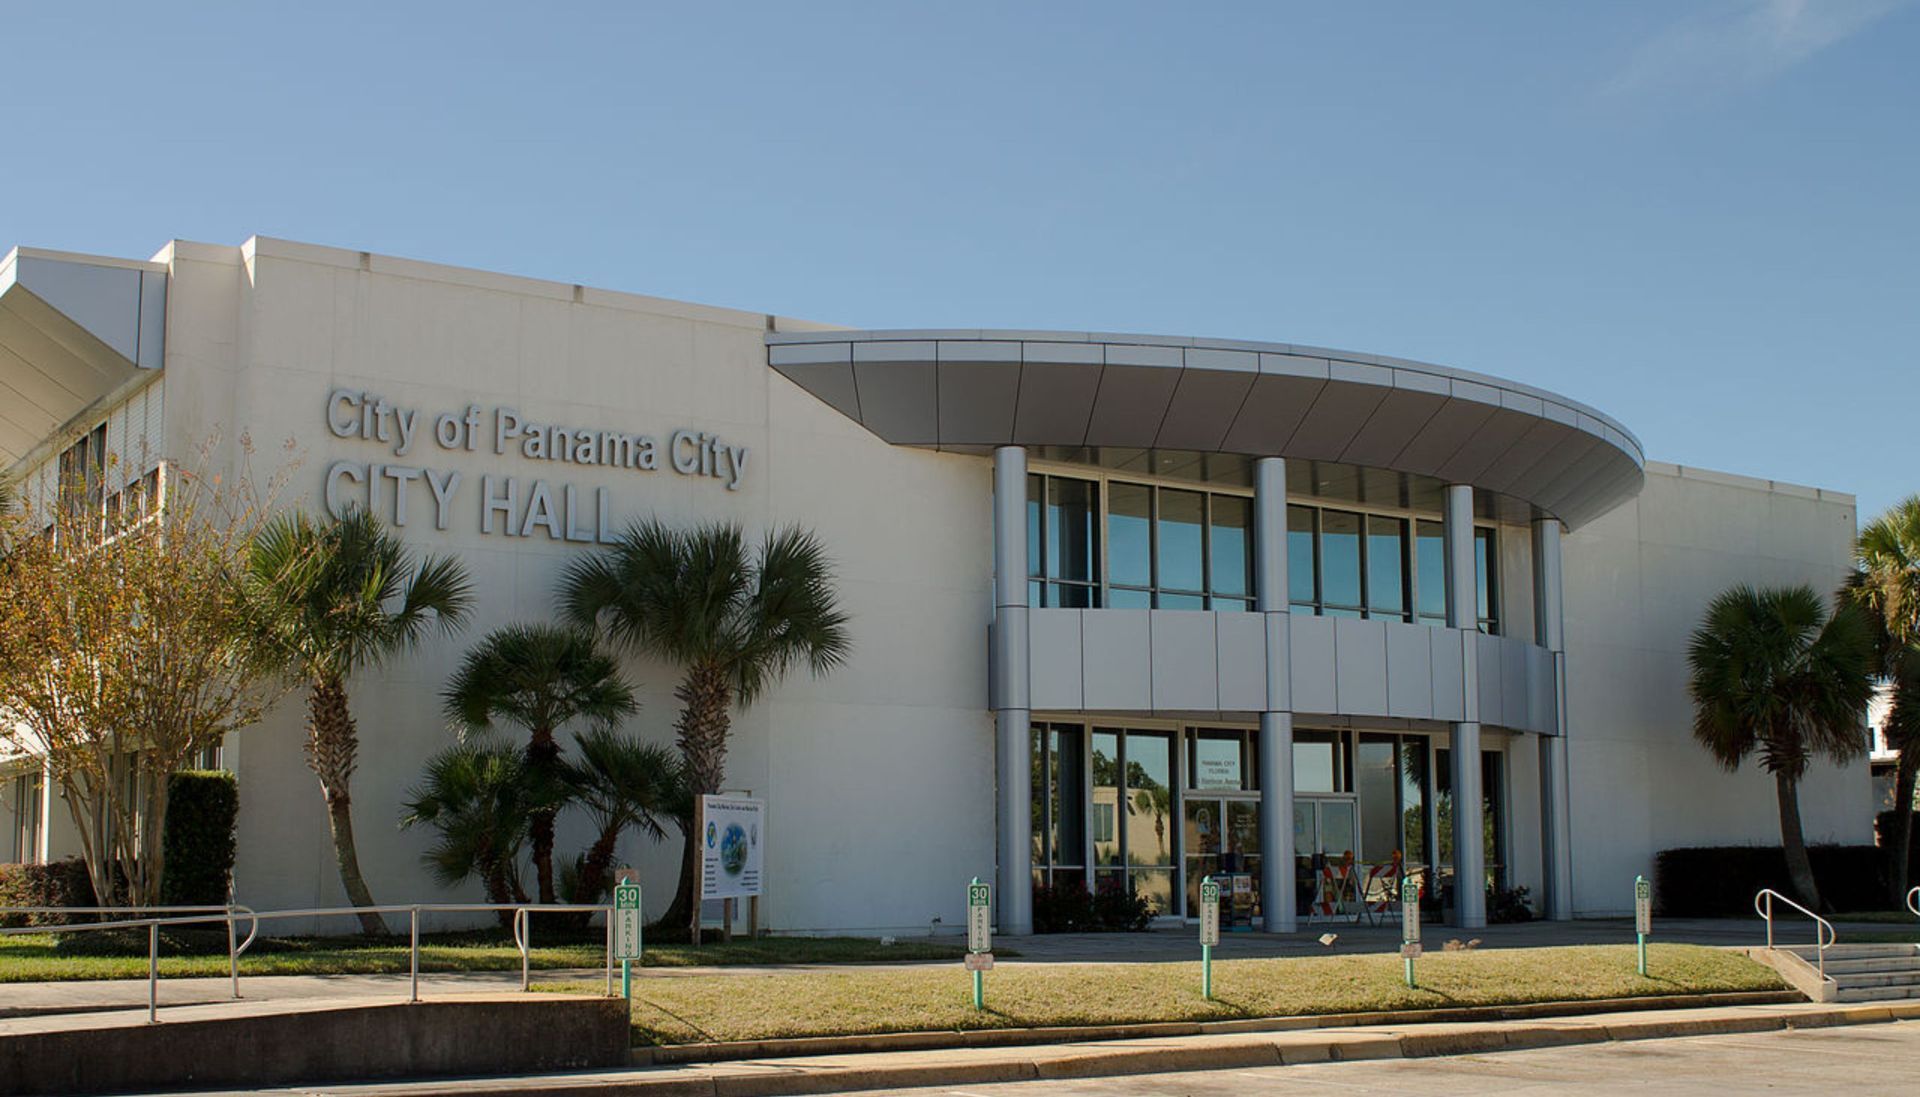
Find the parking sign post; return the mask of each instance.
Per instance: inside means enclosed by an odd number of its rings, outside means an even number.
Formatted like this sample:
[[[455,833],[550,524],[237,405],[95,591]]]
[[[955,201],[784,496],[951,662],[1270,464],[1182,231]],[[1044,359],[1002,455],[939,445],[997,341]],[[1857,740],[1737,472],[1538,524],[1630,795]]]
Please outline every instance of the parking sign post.
[[[1203,968],[1203,998],[1212,1001],[1211,953],[1219,938],[1220,900],[1220,884],[1209,876],[1202,879],[1200,887],[1201,913],[1200,928]]]
[[[984,1009],[984,972],[991,969],[993,959],[991,953],[991,887],[975,876],[969,883],[967,891],[968,954],[965,965],[972,975],[974,1009]]]
[[[1402,954],[1404,962],[1404,978],[1408,988],[1416,988],[1415,960],[1421,953],[1420,886],[1417,879],[1409,876],[1403,880],[1400,894],[1403,916],[1403,931]]]
[[[611,916],[614,923],[613,941],[615,957],[621,961],[622,996],[631,1000],[631,965],[641,959],[642,908],[640,884],[633,877],[624,875],[614,890],[614,908]]]
[[[1636,876],[1634,887],[1634,901],[1638,959],[1638,974],[1643,977],[1648,975],[1647,958],[1647,940],[1651,930],[1651,883],[1643,876]]]

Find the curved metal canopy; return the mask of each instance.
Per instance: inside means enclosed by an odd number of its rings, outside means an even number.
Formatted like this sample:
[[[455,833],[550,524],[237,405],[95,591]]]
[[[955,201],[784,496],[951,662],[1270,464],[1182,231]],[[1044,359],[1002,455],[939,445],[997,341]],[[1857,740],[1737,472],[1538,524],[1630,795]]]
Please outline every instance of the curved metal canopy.
[[[1639,441],[1614,419],[1572,400],[1522,384],[1431,364],[1314,347],[1151,336],[984,330],[770,332],[766,338],[770,366],[889,443],[977,453],[1000,445],[1120,447],[1278,456],[1390,469],[1515,497],[1575,528],[1639,493],[1644,477],[1644,455]]]

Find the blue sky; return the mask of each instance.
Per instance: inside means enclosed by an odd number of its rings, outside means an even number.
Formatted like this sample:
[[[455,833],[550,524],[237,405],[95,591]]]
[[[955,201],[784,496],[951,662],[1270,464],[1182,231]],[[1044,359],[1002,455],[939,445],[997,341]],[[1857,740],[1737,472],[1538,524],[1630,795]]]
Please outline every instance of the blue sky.
[[[1599,406],[1635,430],[1653,458],[1854,491],[1868,517],[1920,485],[1920,3],[1910,0],[1716,0],[1583,4],[1430,2],[1369,4],[617,4],[13,5],[0,25],[10,106],[0,127],[0,249],[15,243],[144,258],[173,236],[232,243],[260,233],[868,327],[993,326],[1142,331],[1302,342],[1418,358],[1524,380]]]

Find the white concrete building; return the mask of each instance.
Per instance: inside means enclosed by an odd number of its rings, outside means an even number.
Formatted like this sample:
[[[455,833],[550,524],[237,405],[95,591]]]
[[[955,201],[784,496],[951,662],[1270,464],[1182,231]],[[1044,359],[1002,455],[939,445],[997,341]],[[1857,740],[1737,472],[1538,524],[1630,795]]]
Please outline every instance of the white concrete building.
[[[449,742],[437,695],[464,650],[495,625],[552,619],[560,570],[634,517],[808,525],[832,550],[855,641],[851,664],[823,680],[795,676],[737,718],[727,784],[768,800],[766,924],[783,931],[892,932],[961,925],[964,881],[997,878],[1002,931],[1031,925],[1031,885],[1131,887],[1167,919],[1186,916],[1203,873],[1239,873],[1261,921],[1293,929],[1405,862],[1441,912],[1467,926],[1484,918],[1484,889],[1523,886],[1551,917],[1621,913],[1662,847],[1779,841],[1772,784],[1756,772],[1727,776],[1691,741],[1684,646],[1708,599],[1735,582],[1838,584],[1848,566],[1856,518],[1851,495],[1648,462],[1630,431],[1598,411],[1523,384],[1421,363],[1294,345],[1076,332],[863,331],[256,237],[237,248],[175,241],[145,263],[18,249],[0,263],[0,467],[40,498],[56,490],[59,467],[98,469],[105,496],[214,437],[229,468],[245,433],[269,462],[284,439],[298,456],[296,506],[369,507],[421,550],[458,555],[474,576],[480,608],[466,634],[352,683],[363,746],[353,794],[361,860],[376,898],[399,902],[441,895],[419,862],[430,835],[396,829],[400,802],[427,757]],[[300,704],[292,700],[222,749],[243,793],[237,895],[260,909],[341,903],[321,798],[301,755]],[[1809,841],[1871,842],[1867,765],[1814,768],[1801,792]],[[66,855],[64,805],[16,758],[1,801],[16,860]],[[645,735],[670,740],[674,668],[633,661]],[[667,898],[678,845],[635,842],[656,910]]]

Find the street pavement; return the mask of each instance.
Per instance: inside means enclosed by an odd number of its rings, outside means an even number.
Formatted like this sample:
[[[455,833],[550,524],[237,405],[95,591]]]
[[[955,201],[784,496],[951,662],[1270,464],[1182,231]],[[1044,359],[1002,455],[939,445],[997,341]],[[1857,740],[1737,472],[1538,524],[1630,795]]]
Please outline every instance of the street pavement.
[[[1444,1057],[1329,1063],[1071,1080],[1056,1079],[989,1085],[869,1091],[873,1097],[1031,1097],[1065,1095],[1116,1097],[1235,1097],[1246,1094],[1291,1094],[1416,1095],[1420,1097],[1633,1094],[1649,1097],[1693,1097],[1705,1093],[1732,1095],[1763,1092],[1776,1097],[1871,1097],[1920,1094],[1920,1020],[1887,1024],[1634,1041]]]

